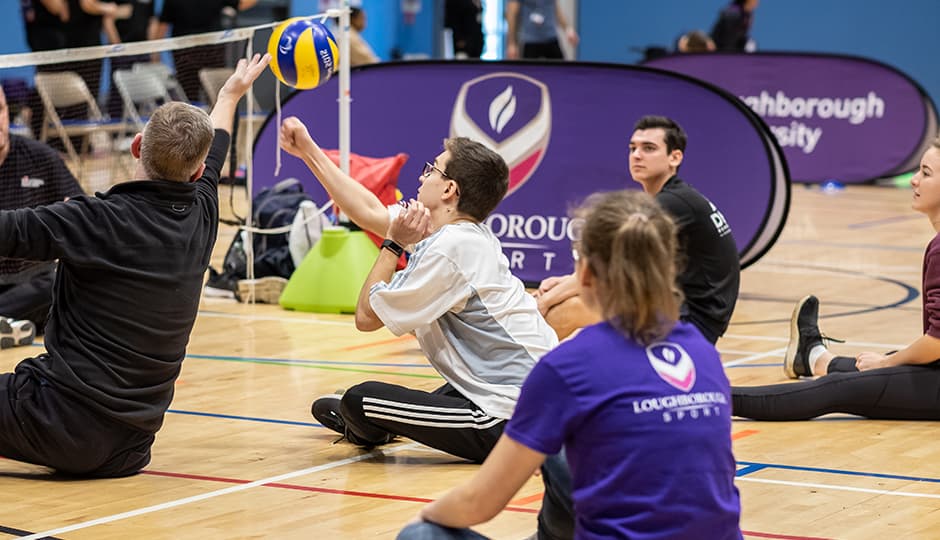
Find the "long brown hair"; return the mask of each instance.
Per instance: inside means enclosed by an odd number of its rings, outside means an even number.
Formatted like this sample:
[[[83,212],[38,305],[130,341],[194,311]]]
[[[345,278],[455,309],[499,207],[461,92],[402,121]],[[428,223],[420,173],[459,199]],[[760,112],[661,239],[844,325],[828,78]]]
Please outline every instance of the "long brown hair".
[[[676,284],[676,261],[677,241],[675,224],[650,195],[640,191],[625,190],[591,195],[574,214],[581,231],[575,245],[579,257],[585,259],[596,278],[597,295],[603,317],[628,336],[645,345],[666,337],[678,319],[682,296]]]

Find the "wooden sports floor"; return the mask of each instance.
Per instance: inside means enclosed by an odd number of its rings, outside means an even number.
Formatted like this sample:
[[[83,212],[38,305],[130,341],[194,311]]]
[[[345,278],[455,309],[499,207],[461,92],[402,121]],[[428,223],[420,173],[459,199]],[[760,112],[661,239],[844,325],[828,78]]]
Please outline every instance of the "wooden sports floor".
[[[289,312],[268,305],[245,305],[222,299],[204,299],[174,400],[154,448],[152,462],[142,474],[126,479],[79,481],[53,476],[46,469],[0,459],[0,537],[84,539],[131,538],[307,538],[320,539],[391,538],[424,504],[474,473],[476,466],[405,440],[368,452],[335,440],[338,436],[316,424],[309,411],[313,398],[370,378],[431,390],[442,382],[426,362],[412,338],[396,338],[384,330],[364,335],[354,328],[352,317]],[[743,273],[740,300],[729,332],[718,344],[730,378],[736,384],[779,383],[792,304],[809,292],[821,297],[822,332],[848,341],[835,350],[896,350],[921,334],[920,272],[923,249],[934,233],[925,218],[909,210],[910,190],[855,186],[834,194],[794,185],[791,210],[785,230],[771,252]],[[733,429],[743,507],[742,527],[747,538],[940,539],[940,428],[932,423],[870,421],[842,415],[806,422],[770,423],[735,420]],[[535,530],[542,483],[535,477],[500,516],[477,529],[495,538],[523,539]],[[38,345],[0,352],[0,370],[11,370],[22,357],[41,352]],[[216,251],[218,264],[234,232],[223,226]]]

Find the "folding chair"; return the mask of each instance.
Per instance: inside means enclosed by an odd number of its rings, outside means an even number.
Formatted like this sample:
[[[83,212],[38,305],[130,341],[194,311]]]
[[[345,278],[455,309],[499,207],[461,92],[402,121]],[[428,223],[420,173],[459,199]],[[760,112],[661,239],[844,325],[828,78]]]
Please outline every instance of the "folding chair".
[[[123,104],[123,115],[121,121],[125,128],[130,127],[137,131],[142,131],[151,113],[162,104],[171,101],[168,91],[158,75],[148,71],[116,70],[113,74],[114,83],[121,96]]]
[[[69,159],[79,168],[79,177],[83,177],[84,167],[84,157],[88,150],[90,135],[101,132],[110,133],[118,132],[123,128],[120,121],[107,119],[102,114],[96,101],[90,92],[85,82],[78,73],[70,71],[61,72],[43,72],[35,74],[35,84],[42,101],[44,110],[39,139],[44,142],[50,138],[50,130],[54,131],[56,137],[60,138]],[[82,104],[87,106],[86,118],[81,119],[61,119],[57,110]],[[82,143],[80,155],[75,149],[70,139],[73,136],[82,137]]]
[[[173,100],[178,101],[188,101],[188,100],[181,86],[174,76],[170,68],[167,64],[160,62],[138,62],[133,64],[132,69],[135,73],[150,73],[156,75],[160,80]],[[192,103],[197,106],[202,106],[197,103]]]

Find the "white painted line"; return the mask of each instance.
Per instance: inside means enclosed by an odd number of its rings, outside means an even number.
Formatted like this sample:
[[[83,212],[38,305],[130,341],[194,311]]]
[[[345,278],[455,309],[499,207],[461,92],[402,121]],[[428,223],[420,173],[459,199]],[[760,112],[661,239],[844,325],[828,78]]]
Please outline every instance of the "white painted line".
[[[862,488],[824,484],[800,482],[778,480],[764,479],[745,477],[737,477],[735,481],[743,481],[760,483],[786,485],[789,486],[848,491],[884,495],[920,498],[940,499],[940,494],[929,494]]]
[[[783,355],[787,349],[785,348],[774,349],[766,352],[753,354],[744,358],[728,362],[722,363],[726,367],[730,367],[746,363],[755,360]]]
[[[55,536],[74,531],[130,518],[181,506],[270,484],[350,464],[420,446],[419,443],[410,443],[379,451],[375,451],[365,454],[300,470],[198,495],[100,518],[79,523],[22,537],[18,540],[37,540],[44,537]]]

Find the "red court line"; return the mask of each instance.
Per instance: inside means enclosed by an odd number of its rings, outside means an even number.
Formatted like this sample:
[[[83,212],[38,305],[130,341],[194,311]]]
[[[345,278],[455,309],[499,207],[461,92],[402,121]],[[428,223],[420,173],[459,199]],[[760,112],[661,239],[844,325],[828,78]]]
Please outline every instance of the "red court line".
[[[433,499],[357,491],[355,491],[279,483],[263,484],[267,487],[312,492],[392,500],[410,502],[430,503]],[[140,474],[167,477],[235,484],[246,484],[253,481],[247,480],[230,478],[148,470],[143,470]],[[537,513],[538,509],[507,506],[505,510],[514,512],[529,513]]]
[[[745,536],[783,540],[832,540],[828,538],[820,537],[799,536],[768,533],[742,530],[742,534]]]
[[[345,351],[353,351],[382,345],[395,343],[407,340],[411,340],[416,338],[411,334],[405,334],[405,335],[394,338],[357,345],[346,347],[339,349]]]
[[[732,440],[736,440],[753,435],[758,434],[760,430],[743,430],[732,434]]]
[[[515,499],[510,502],[510,504],[517,505],[527,505],[539,500],[544,496],[541,492],[536,494],[525,497]],[[743,430],[732,434],[732,440],[736,440],[759,433],[759,430]]]

